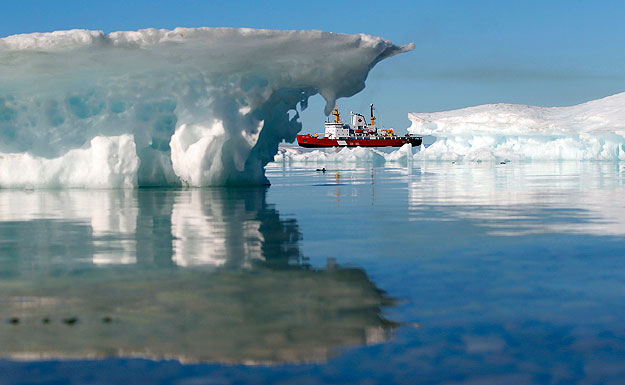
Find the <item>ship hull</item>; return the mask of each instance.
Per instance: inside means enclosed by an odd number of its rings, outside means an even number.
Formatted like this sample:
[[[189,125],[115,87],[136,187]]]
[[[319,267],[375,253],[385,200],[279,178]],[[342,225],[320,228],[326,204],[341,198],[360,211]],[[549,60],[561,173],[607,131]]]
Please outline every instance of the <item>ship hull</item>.
[[[422,137],[406,137],[376,138],[373,139],[365,138],[335,139],[323,138],[319,138],[309,135],[297,135],[297,139],[299,146],[309,148],[340,147],[400,147],[407,143],[411,143],[414,146],[420,146],[422,142]]]

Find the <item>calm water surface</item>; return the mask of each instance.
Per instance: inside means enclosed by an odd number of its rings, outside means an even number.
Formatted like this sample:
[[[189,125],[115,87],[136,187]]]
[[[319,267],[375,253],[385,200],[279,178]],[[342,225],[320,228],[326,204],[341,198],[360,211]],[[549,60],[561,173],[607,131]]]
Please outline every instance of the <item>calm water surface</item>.
[[[203,384],[260,383],[476,383],[552,384],[567,383],[621,383],[625,375],[625,164],[564,162],[523,164],[427,163],[417,167],[326,165],[327,173],[313,171],[318,165],[269,165],[270,188],[188,189],[0,191],[0,384],[68,384],[148,383]]]

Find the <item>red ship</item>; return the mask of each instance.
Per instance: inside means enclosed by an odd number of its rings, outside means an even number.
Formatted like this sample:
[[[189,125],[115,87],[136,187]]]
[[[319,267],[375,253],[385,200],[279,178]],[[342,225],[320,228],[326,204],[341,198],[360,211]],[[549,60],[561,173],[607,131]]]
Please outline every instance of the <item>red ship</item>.
[[[330,147],[400,147],[409,142],[414,146],[420,146],[422,142],[422,137],[409,135],[401,136],[395,135],[393,129],[378,129],[375,124],[374,109],[371,103],[371,117],[370,124],[367,124],[366,120],[363,115],[351,112],[351,124],[346,124],[341,121],[338,109],[335,107],[332,114],[335,118],[334,122],[327,121],[325,124],[325,129],[323,133],[301,135],[297,135],[298,146],[311,148]]]

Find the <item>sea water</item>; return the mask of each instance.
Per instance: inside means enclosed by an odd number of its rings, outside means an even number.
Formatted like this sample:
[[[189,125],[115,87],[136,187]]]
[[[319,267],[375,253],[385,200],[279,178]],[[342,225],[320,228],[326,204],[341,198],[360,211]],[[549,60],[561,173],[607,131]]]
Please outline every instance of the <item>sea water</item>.
[[[322,165],[269,164],[267,172],[271,187],[110,190],[0,190],[0,384],[47,383],[100,384],[357,383],[619,383],[625,373],[625,165],[611,162],[537,162],[531,163],[425,162],[407,165],[325,164],[325,172],[315,170]]]

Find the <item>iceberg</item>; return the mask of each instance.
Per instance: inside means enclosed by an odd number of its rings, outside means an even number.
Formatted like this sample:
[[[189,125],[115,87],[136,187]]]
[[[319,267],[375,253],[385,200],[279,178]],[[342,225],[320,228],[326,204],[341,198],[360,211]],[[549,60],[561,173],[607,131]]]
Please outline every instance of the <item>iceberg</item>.
[[[416,154],[415,159],[442,160],[503,161],[508,160],[595,160],[616,161],[625,159],[625,92],[571,107],[538,107],[525,105],[503,104],[490,104],[450,111],[430,113],[408,113],[411,125],[408,129],[410,133],[436,136],[436,141]]]
[[[0,39],[0,187],[51,187],[120,188],[144,186],[266,184],[264,166],[275,158],[280,141],[292,142],[301,128],[298,112],[306,108],[308,98],[318,93],[325,98],[327,115],[338,98],[351,96],[363,89],[369,72],[377,62],[394,55],[414,49],[414,44],[399,46],[379,37],[328,33],[319,31],[283,31],[223,28],[177,28],[173,30],[151,29],[106,33],[99,31],[77,30],[15,35]]]

